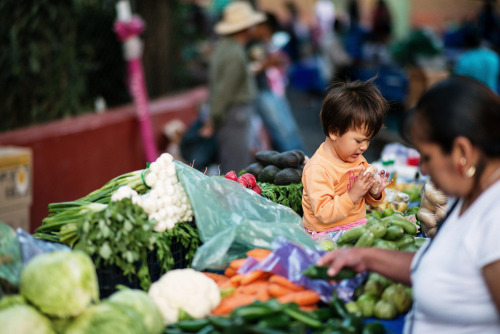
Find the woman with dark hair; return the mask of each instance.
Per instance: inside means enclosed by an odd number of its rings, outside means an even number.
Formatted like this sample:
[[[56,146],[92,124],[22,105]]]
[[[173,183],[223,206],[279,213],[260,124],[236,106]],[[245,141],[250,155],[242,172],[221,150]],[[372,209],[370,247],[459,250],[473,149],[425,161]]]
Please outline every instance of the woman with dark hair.
[[[416,253],[359,247],[343,248],[327,253],[317,263],[329,266],[328,273],[333,276],[343,267],[349,267],[361,273],[366,270],[377,272],[390,279],[412,286],[414,298],[413,310],[406,317],[404,333],[500,333],[500,249],[498,242],[500,235],[500,208],[498,201],[500,194],[500,97],[479,82],[463,76],[453,76],[431,87],[422,97],[411,114],[408,129],[412,142],[421,154],[421,169],[439,189],[456,200],[443,221],[439,224],[438,233],[424,244]]]

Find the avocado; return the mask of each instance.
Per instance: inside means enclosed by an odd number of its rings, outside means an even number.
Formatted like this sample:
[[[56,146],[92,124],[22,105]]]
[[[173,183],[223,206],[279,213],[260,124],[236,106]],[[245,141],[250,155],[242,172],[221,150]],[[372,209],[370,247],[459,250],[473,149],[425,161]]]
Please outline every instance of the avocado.
[[[262,182],[273,183],[276,175],[277,175],[277,173],[281,171],[280,168],[277,167],[273,165],[269,165],[264,167],[258,175],[257,177],[257,181]]]
[[[257,177],[264,167],[263,165],[258,162],[254,162],[256,163],[253,163],[247,167],[245,169],[246,172],[251,174]]]
[[[303,163],[305,159],[305,154],[302,150],[298,150],[299,149],[295,150],[292,150],[292,152],[296,153],[299,157],[299,165],[303,164]]]
[[[288,151],[280,153],[274,157],[274,165],[275,165],[280,168],[297,168],[300,164],[300,158],[298,154],[292,151]]]
[[[276,174],[274,180],[274,184],[279,185],[287,185],[293,183],[300,183],[302,175],[300,170],[296,168],[284,168]]]
[[[281,154],[277,151],[270,150],[266,150],[264,151],[260,151],[256,152],[255,157],[256,161],[260,163],[262,166],[266,166],[274,164],[274,158],[279,154]]]

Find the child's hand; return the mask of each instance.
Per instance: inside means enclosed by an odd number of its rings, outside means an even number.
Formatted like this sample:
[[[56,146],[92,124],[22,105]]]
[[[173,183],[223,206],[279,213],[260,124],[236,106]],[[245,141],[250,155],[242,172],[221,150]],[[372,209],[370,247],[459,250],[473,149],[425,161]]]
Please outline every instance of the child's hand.
[[[378,199],[382,196],[381,195],[385,188],[392,184],[394,180],[393,179],[389,180],[388,180],[390,175],[389,172],[387,172],[383,170],[381,170],[379,176],[380,174],[380,186],[378,187],[378,191],[375,193],[371,193],[374,199]]]
[[[352,187],[348,192],[348,194],[353,203],[356,203],[360,198],[364,197],[371,188],[375,182],[375,180],[372,174],[368,173],[365,174],[365,169],[363,168],[357,177]]]

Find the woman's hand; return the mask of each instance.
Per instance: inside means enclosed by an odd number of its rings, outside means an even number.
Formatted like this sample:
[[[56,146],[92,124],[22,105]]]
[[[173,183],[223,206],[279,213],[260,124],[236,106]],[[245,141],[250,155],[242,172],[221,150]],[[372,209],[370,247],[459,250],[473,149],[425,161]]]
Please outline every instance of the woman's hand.
[[[327,273],[331,276],[335,276],[342,268],[347,267],[357,272],[363,272],[367,270],[371,272],[376,272],[391,280],[411,286],[410,268],[414,253],[410,252],[389,250],[379,248],[348,247],[344,248],[339,248],[324,255],[318,260],[317,265],[329,266]]]
[[[333,251],[327,253],[320,258],[316,264],[324,266],[329,266],[327,273],[331,276],[335,276],[342,268],[347,267],[352,269],[358,272],[363,272],[368,269],[363,259],[363,252],[365,252],[365,248],[355,247],[350,247],[346,248],[340,248]]]
[[[353,203],[355,203],[361,198],[365,196],[375,182],[375,180],[372,175],[373,174],[367,173],[365,175],[365,169],[363,168],[356,178],[352,187],[348,192],[348,194]]]

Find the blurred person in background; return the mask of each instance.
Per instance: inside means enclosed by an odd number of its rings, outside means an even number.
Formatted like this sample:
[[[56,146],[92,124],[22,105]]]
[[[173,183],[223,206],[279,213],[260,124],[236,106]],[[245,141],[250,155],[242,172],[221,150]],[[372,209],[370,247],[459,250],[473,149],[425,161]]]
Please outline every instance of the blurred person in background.
[[[388,65],[392,64],[392,58],[388,46],[391,38],[392,28],[392,17],[389,8],[384,0],[378,0],[378,1],[373,13],[372,27],[368,37],[368,39],[363,47],[363,57],[366,63],[370,65]]]
[[[281,152],[298,149],[306,153],[305,147],[295,119],[286,96],[286,88],[287,82],[286,71],[286,67],[289,63],[288,57],[282,49],[286,41],[279,41],[278,37],[285,39],[287,35],[275,35],[282,32],[279,23],[275,15],[266,12],[266,20],[255,28],[257,40],[249,45],[249,56],[252,63],[252,69],[256,76],[257,88],[258,92],[257,99],[257,110],[271,139],[271,144],[273,149]]]
[[[460,75],[469,76],[483,83],[496,93],[498,93],[498,85],[500,70],[500,62],[498,54],[494,51],[482,45],[481,35],[478,29],[474,25],[469,25],[463,28],[463,41],[466,51],[458,57],[457,61],[454,67],[454,73]]]
[[[246,167],[253,161],[252,148],[253,137],[252,130],[252,118],[255,111],[255,100],[257,93],[255,78],[251,72],[245,46],[252,40],[255,33],[254,26],[267,20],[265,15],[254,10],[248,2],[242,1],[234,1],[225,8],[222,18],[214,27],[216,33],[221,36],[211,56],[209,67],[209,116],[199,134],[205,137],[216,136],[218,147],[218,160],[221,174],[233,170],[237,173]]]

